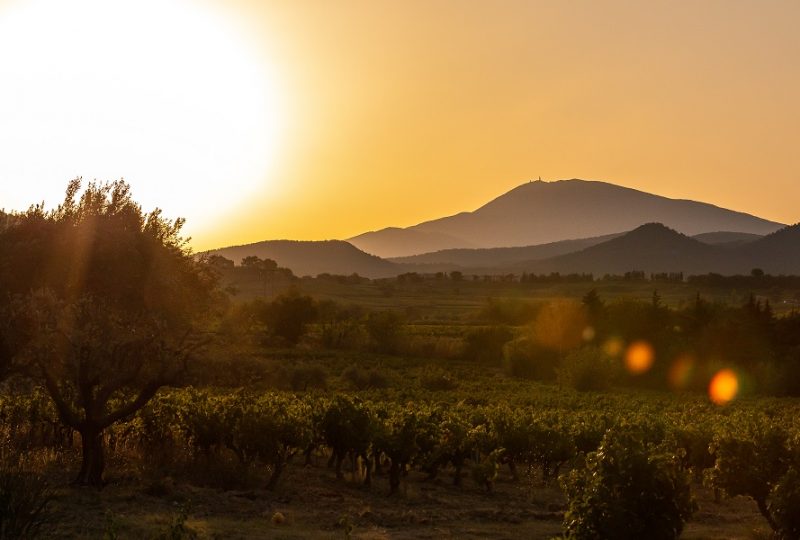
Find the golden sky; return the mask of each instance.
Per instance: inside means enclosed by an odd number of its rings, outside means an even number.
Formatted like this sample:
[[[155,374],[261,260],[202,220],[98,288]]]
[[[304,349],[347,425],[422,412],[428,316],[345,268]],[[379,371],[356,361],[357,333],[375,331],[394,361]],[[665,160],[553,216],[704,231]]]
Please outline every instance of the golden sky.
[[[198,249],[277,238],[310,239],[343,238],[387,226],[402,226],[475,208],[528,179],[595,178],[671,197],[699,200],[788,223],[800,221],[800,32],[800,1],[782,1],[495,1],[441,0],[361,1],[196,0],[193,4],[236,27],[241,45],[269,82],[258,118],[275,123],[264,142],[270,165],[242,172],[253,176],[245,195],[213,218],[204,219],[203,205],[214,206],[214,191],[205,191],[189,216],[189,230]],[[247,110],[228,99],[231,114],[246,114]]]

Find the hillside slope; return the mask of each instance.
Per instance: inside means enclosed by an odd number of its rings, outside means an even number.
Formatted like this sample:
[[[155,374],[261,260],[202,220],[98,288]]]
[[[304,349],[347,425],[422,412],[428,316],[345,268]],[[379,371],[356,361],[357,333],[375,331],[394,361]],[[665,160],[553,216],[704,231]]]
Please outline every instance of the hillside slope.
[[[729,273],[741,273],[745,269],[749,270],[748,263],[739,253],[706,244],[682,234],[659,223],[650,223],[641,226],[624,235],[580,251],[540,261],[533,261],[517,265],[518,270],[540,273],[552,272],[571,273],[592,273],[596,276],[607,274],[622,274],[628,271],[637,270],[648,272],[682,272],[686,274],[695,274],[712,272]]]
[[[356,247],[383,257],[401,257],[424,253],[434,250],[470,247],[481,248],[527,246],[557,242],[563,240],[596,237],[633,229],[645,223],[659,222],[684,234],[691,235],[719,231],[741,232],[762,235],[771,233],[781,228],[782,224],[700,202],[667,198],[604,182],[573,179],[550,182],[539,181],[522,184],[474,211],[429,221],[404,229],[392,228],[366,233],[350,239]]]
[[[563,241],[530,246],[498,248],[449,249],[416,255],[388,259],[393,262],[403,264],[427,265],[434,264],[448,264],[460,267],[483,268],[491,268],[521,262],[544,259],[578,251],[597,244],[607,241],[624,233],[591,238]]]
[[[348,275],[354,273],[370,278],[389,277],[403,272],[402,267],[393,263],[363,252],[347,242],[335,240],[329,241],[307,241],[273,240],[238,246],[227,247],[209,251],[208,253],[220,255],[232,260],[238,265],[245,256],[256,256],[275,260],[279,266],[289,268],[298,276],[308,275],[315,276],[321,273],[340,274]]]

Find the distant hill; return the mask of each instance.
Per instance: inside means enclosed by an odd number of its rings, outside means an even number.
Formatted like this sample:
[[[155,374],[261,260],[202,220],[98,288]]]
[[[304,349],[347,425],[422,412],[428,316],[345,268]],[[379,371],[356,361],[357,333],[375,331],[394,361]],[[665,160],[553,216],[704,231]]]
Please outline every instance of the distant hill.
[[[731,246],[738,245],[757,240],[763,237],[763,235],[750,233],[723,231],[716,232],[703,233],[692,236],[693,238],[707,244],[716,245],[722,245]]]
[[[402,254],[407,252],[410,245],[413,245],[416,253],[425,253],[455,246],[469,248],[473,246],[471,241],[432,231],[425,231],[391,227],[383,229],[378,233],[370,232],[351,238],[348,241],[367,253],[381,254],[385,257],[389,257],[393,254]]]
[[[718,266],[728,264],[728,253],[715,246],[705,244],[658,223],[652,223],[643,225],[624,235],[579,251],[541,261],[533,261],[518,265],[520,269],[542,273],[556,272],[567,273],[594,273],[597,277],[606,274],[622,274],[628,271],[637,270],[648,272],[667,272],[704,273],[717,270]]]
[[[758,267],[771,274],[791,274],[800,275],[800,224],[795,224],[768,235],[755,241],[743,245],[738,251],[744,258],[752,263],[751,268]]]
[[[350,275],[355,272],[364,277],[377,278],[394,276],[404,271],[400,266],[372,255],[363,252],[347,242],[335,240],[329,241],[305,241],[273,240],[238,246],[209,250],[208,254],[217,254],[232,260],[238,265],[244,257],[252,255],[275,260],[279,266],[289,268],[298,276],[309,275],[314,276],[323,273]]]
[[[269,241],[209,251],[240,263],[242,258],[252,255],[275,260],[280,266],[290,268],[296,275],[341,274],[349,275],[353,273],[372,278],[390,277],[407,272],[429,273],[443,271],[460,270],[467,274],[546,273],[591,273],[598,277],[636,270],[648,273],[682,272],[686,275],[711,273],[730,274],[747,274],[755,267],[771,274],[800,274],[800,224],[783,228],[762,238],[723,232],[699,236],[716,243],[703,242],[658,223],[648,223],[628,232],[598,237],[515,248],[470,249],[445,250],[416,256],[387,260],[365,253],[345,241]]]
[[[723,243],[715,245],[704,243],[657,223],[650,223],[639,227],[626,234],[575,252],[543,260],[536,260],[514,265],[515,272],[551,273],[592,273],[596,276],[607,274],[622,274],[633,269],[648,273],[665,272],[682,272],[686,275],[711,273],[729,274],[747,274],[754,268],[760,268],[770,274],[791,274],[800,275],[800,225],[785,228],[764,237],[746,242]]]
[[[550,182],[537,181],[523,184],[474,211],[425,222],[405,229],[391,228],[362,234],[349,240],[358,248],[383,257],[402,257],[453,248],[483,248],[529,246],[582,238],[590,238],[631,230],[645,223],[658,222],[687,235],[720,231],[741,232],[762,235],[774,232],[785,225],[700,202],[667,198],[603,182],[573,179]]]
[[[516,263],[544,259],[573,252],[607,241],[625,233],[614,234],[591,238],[563,241],[531,246],[501,248],[449,249],[404,257],[389,258],[390,261],[401,264],[424,265],[449,265],[465,268],[486,268],[499,267]]]

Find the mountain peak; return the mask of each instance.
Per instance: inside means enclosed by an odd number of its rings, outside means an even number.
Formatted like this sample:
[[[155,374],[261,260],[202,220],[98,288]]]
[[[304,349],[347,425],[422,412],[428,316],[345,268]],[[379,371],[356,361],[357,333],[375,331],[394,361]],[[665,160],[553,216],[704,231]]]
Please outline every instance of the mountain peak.
[[[682,234],[691,235],[717,231],[743,232],[764,235],[780,229],[784,225],[743,213],[724,209],[710,204],[686,200],[672,199],[601,181],[574,179],[546,181],[535,180],[521,184],[473,211],[425,222],[405,229],[393,229],[391,233],[365,233],[349,240],[360,249],[384,257],[401,257],[444,249],[461,248],[515,247],[551,243],[565,240],[587,238],[630,231],[643,224],[657,222]]]

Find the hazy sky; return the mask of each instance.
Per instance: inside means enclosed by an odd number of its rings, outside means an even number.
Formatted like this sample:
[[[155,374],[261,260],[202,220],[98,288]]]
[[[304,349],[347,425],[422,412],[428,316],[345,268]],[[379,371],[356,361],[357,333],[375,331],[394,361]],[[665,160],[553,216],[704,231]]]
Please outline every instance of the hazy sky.
[[[201,11],[235,31],[237,47],[230,50],[247,64],[235,74],[260,70],[263,103],[253,103],[253,97],[221,92],[215,111],[230,112],[210,127],[231,149],[217,163],[217,186],[201,174],[182,179],[179,164],[170,169],[173,178],[152,185],[120,170],[146,202],[155,201],[172,214],[187,214],[197,249],[275,238],[315,239],[342,238],[391,225],[403,226],[473,208],[533,177],[599,179],[671,197],[697,199],[786,223],[800,221],[800,2],[792,1],[491,1],[357,1],[175,0],[187,9]],[[12,190],[9,176],[0,178],[0,196],[41,200],[35,176]],[[253,157],[250,168],[224,168],[259,150],[245,143],[251,132],[263,143],[264,161]],[[269,130],[224,123],[255,110],[251,116],[269,124]],[[145,16],[161,17],[161,7],[142,4]],[[60,184],[79,173],[92,178],[92,163],[84,171],[65,172]],[[184,212],[179,197],[193,198],[192,181],[199,193]],[[167,182],[175,193],[162,202],[157,195]],[[154,74],[153,86],[169,85],[170,79]],[[146,145],[148,137],[140,136],[124,146]],[[5,7],[17,2],[0,0],[0,26]],[[193,149],[187,149],[178,162],[191,161]],[[203,148],[203,159],[213,161],[215,153]],[[225,211],[213,210],[217,201],[226,200]],[[47,145],[38,147],[43,160],[49,155]],[[240,174],[239,184],[223,177]],[[178,12],[175,31],[183,31]],[[255,76],[239,76],[242,85]],[[193,125],[190,137],[204,126]]]

